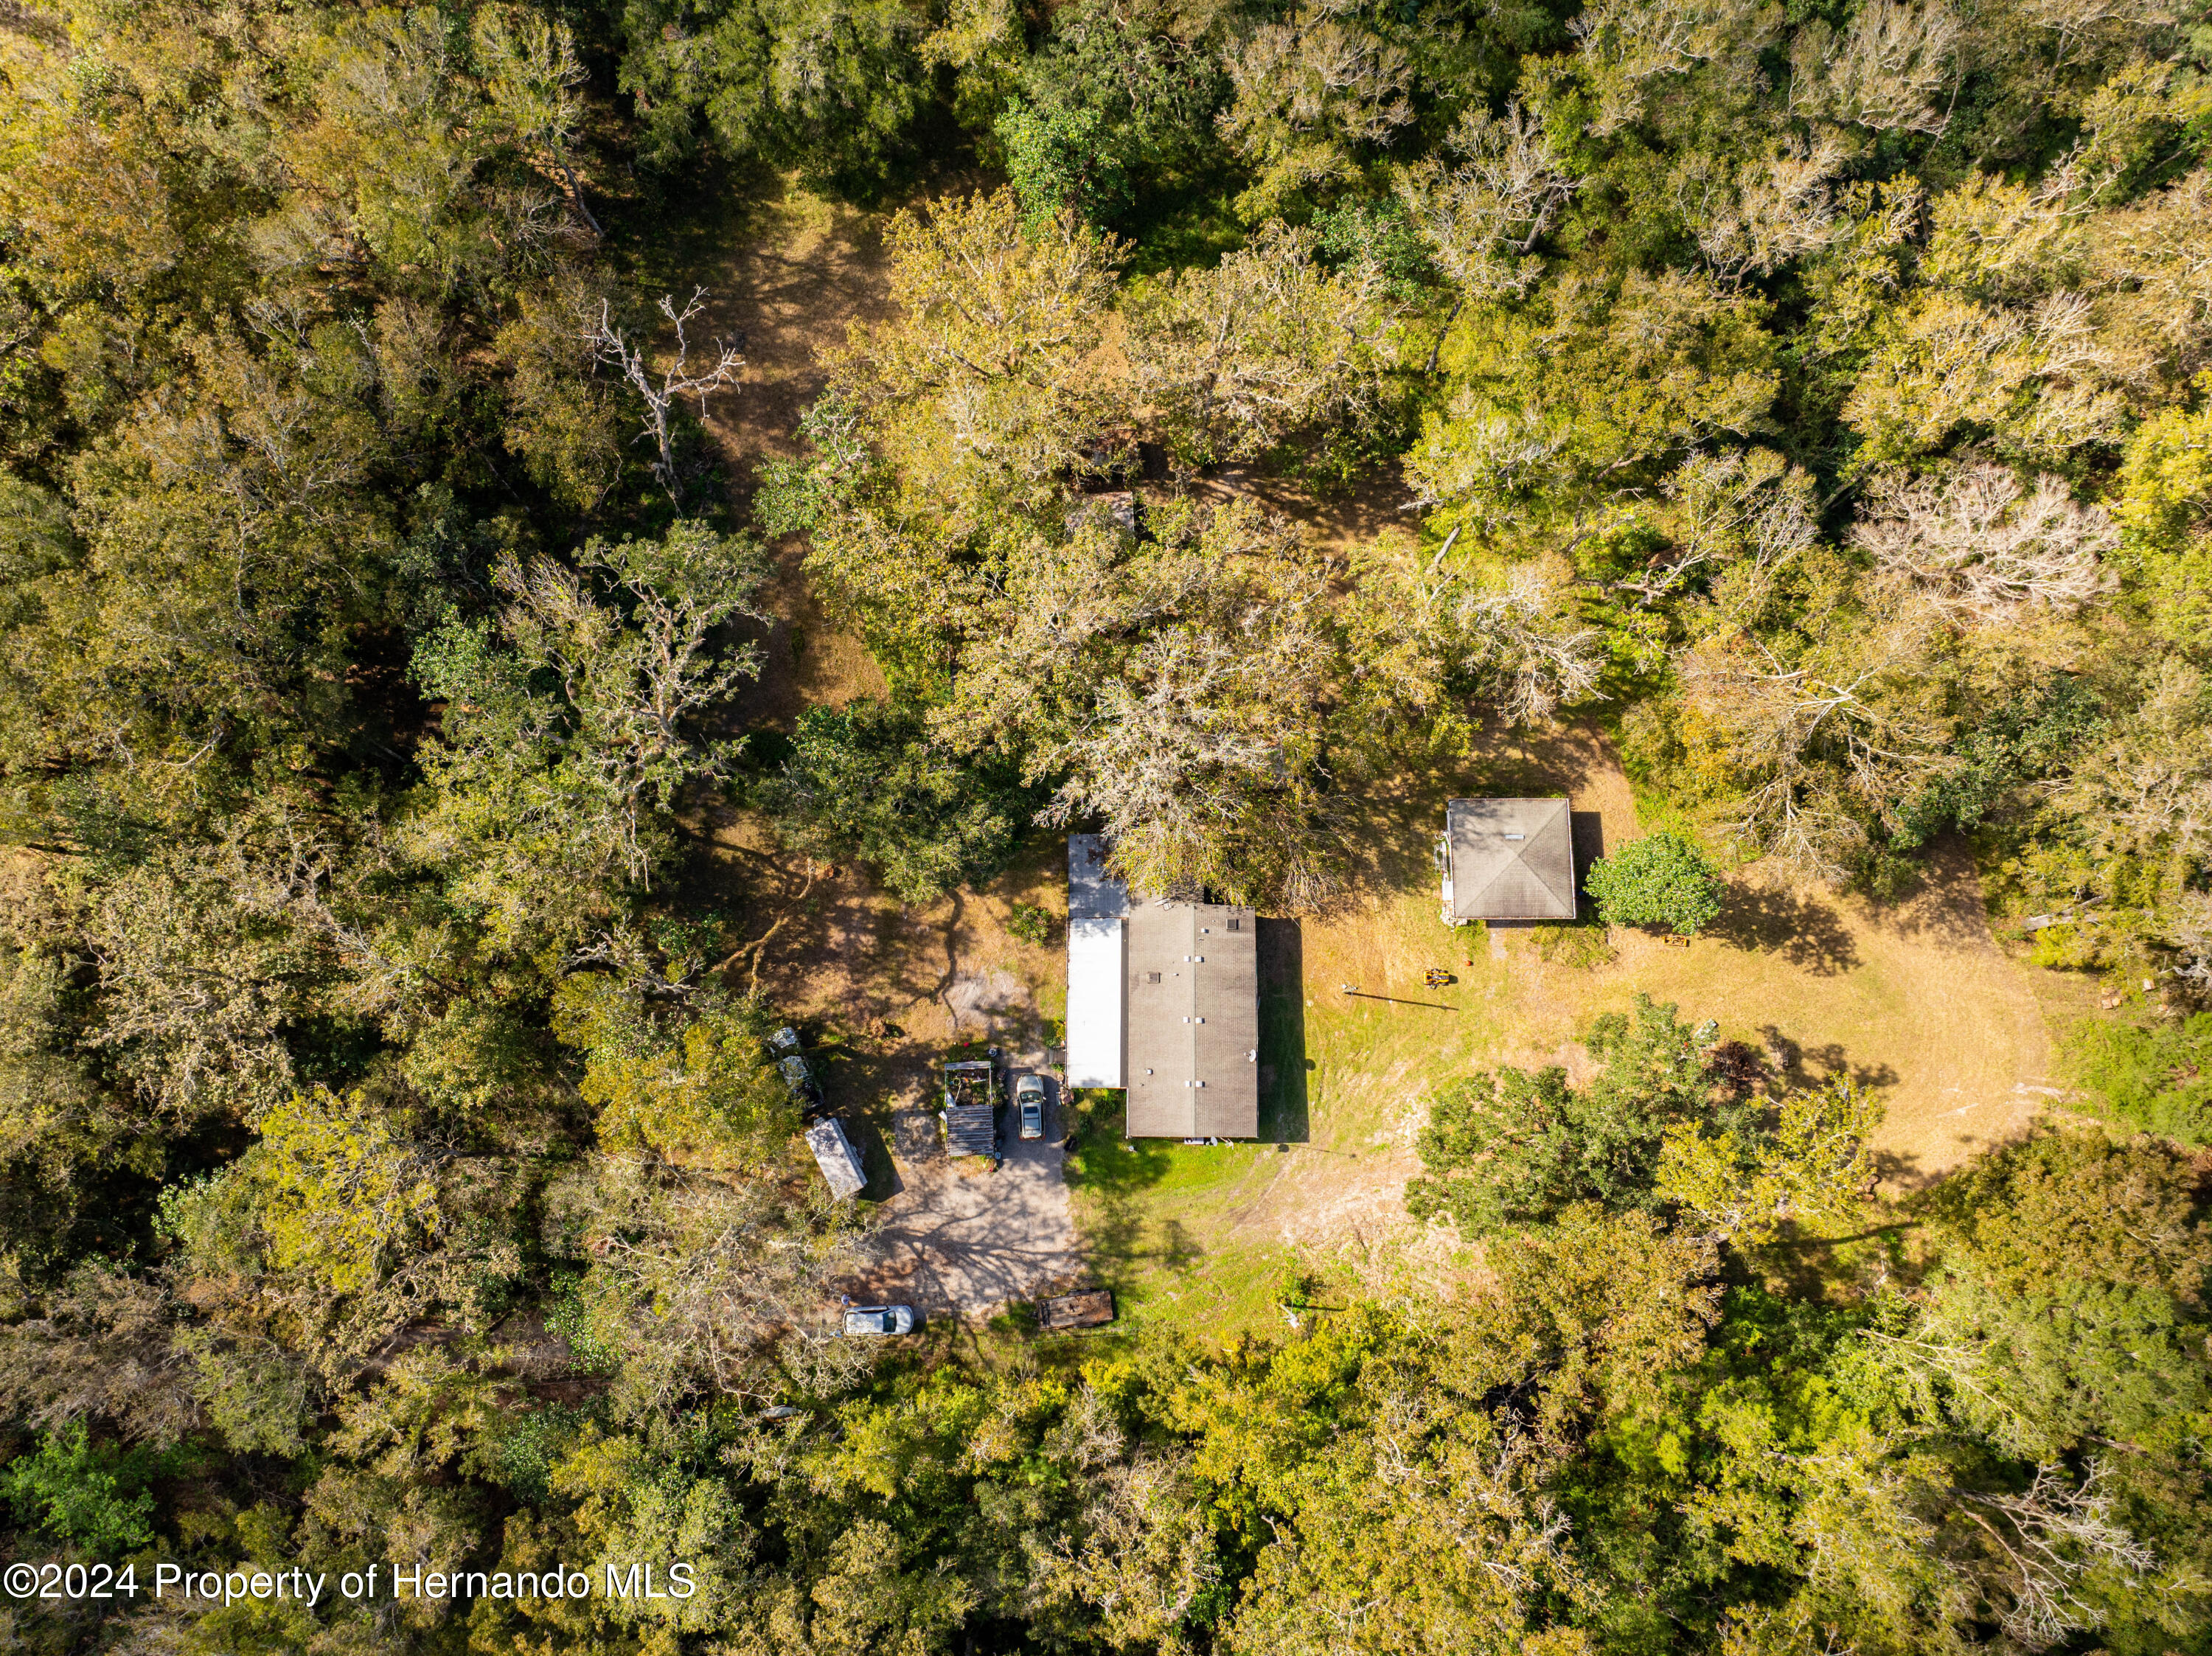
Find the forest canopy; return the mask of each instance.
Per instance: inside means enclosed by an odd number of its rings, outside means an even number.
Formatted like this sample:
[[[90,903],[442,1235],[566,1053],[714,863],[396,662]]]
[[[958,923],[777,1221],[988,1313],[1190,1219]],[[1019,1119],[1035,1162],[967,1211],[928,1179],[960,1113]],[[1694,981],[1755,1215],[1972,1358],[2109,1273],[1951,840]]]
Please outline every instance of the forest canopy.
[[[2159,0],[643,0],[599,7],[0,0],[0,1489],[8,1565],[534,1574],[690,1566],[689,1598],[0,1601],[0,1629],[23,1651],[969,1656],[969,1652],[1785,1656],[2200,1651],[2212,1640],[2206,1185],[2212,985],[2212,24]],[[1905,1196],[1872,1150],[1881,1107],[1861,1077],[1794,1076],[1718,1035],[1723,1007],[1639,1003],[1579,1030],[1587,1073],[1490,1062],[1425,1097],[1406,1209],[1469,1268],[1415,1295],[1352,1285],[1289,1331],[884,1349],[835,1332],[872,1219],[821,1188],[759,971],[762,918],[703,896],[719,828],[740,818],[805,870],[853,861],[907,906],[976,889],[1054,833],[1093,830],[1141,890],[1311,913],[1354,889],[1376,804],[1409,764],[1478,758],[1562,713],[1603,725],[1668,832],[1613,851],[1607,919],[1697,932],[1745,862],[1884,901],[1960,857],[2035,966],[2094,979],[2124,1016],[2085,1027],[2070,1056],[2085,1107]],[[881,225],[888,291],[823,357],[790,429],[738,464],[713,422],[754,391],[714,288],[750,208],[797,191]],[[813,705],[770,628],[796,585],[870,657],[881,694]],[[1380,531],[1325,541],[1283,501],[1387,500]]]

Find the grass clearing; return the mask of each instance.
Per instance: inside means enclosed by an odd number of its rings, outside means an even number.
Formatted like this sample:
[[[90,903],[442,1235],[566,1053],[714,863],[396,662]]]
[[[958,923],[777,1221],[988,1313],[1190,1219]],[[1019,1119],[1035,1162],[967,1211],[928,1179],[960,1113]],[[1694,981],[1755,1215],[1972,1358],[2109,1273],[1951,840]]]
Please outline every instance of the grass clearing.
[[[1596,1016],[1646,993],[1759,1048],[1798,1083],[1845,1071],[1877,1091],[1887,1112],[1875,1143],[1887,1187],[1910,1188],[2018,1131],[2057,1094],[2038,977],[2005,956],[1989,933],[1973,868],[1961,848],[1939,850],[1918,894],[1888,906],[1777,882],[1759,865],[1731,876],[1729,905],[1710,933],[1683,947],[1641,932],[1606,933],[1594,925],[1448,928],[1440,922],[1429,846],[1449,796],[1568,793],[1581,861],[1638,833],[1632,796],[1607,742],[1593,729],[1575,726],[1464,769],[1429,773],[1369,803],[1370,865],[1342,908],[1262,934],[1263,1126],[1273,1142],[1212,1148],[1120,1141],[1116,1095],[1100,1095],[1070,1162],[1078,1216],[1099,1268],[1134,1316],[1209,1331],[1280,1324],[1275,1292],[1290,1262],[1388,1293],[1394,1283],[1466,1274],[1479,1259],[1448,1233],[1415,1228],[1402,1212],[1403,1183],[1419,1168],[1413,1145],[1431,1087],[1488,1065],[1562,1064],[1579,1077],[1585,1061],[1577,1039]],[[1432,967],[1455,980],[1440,990],[1423,986]]]

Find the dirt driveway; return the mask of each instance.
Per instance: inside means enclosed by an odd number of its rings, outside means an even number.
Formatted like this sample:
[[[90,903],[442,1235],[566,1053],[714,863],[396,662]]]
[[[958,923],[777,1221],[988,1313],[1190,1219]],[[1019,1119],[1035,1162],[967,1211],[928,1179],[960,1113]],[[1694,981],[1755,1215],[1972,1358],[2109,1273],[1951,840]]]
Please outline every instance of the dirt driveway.
[[[891,1148],[902,1188],[885,1203],[872,1244],[882,1264],[866,1278],[869,1293],[913,1305],[927,1316],[989,1314],[1009,1302],[1073,1284],[1085,1273],[1085,1259],[1064,1177],[1060,1115],[1055,1097],[1045,1140],[1025,1142],[1015,1137],[1010,1117],[1003,1165],[995,1172],[952,1165],[942,1152],[933,1116],[919,1103],[902,1106],[894,1115]]]

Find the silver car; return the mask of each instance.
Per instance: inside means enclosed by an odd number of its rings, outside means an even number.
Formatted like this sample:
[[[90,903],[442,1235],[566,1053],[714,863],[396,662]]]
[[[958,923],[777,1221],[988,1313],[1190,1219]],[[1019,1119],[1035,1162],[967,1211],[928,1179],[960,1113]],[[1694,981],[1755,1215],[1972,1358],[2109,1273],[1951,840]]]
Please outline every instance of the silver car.
[[[1024,1140],[1041,1139],[1044,1135],[1044,1117],[1047,1102],[1047,1094],[1044,1080],[1036,1074],[1024,1074],[1016,1082],[1015,1095],[1019,1126],[1019,1137]]]
[[[884,1336],[902,1335],[910,1332],[915,1325],[915,1316],[910,1307],[899,1306],[855,1307],[846,1309],[842,1331],[848,1336]]]

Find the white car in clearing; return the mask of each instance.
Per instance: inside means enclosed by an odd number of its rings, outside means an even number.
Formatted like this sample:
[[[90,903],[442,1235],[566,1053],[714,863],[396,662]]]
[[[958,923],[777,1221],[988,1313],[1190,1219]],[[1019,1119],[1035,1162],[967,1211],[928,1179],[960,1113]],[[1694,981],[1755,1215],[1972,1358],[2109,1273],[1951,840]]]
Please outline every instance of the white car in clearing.
[[[910,1332],[915,1325],[915,1316],[910,1307],[902,1306],[849,1307],[844,1313],[843,1332],[849,1336],[885,1336],[902,1335]]]

